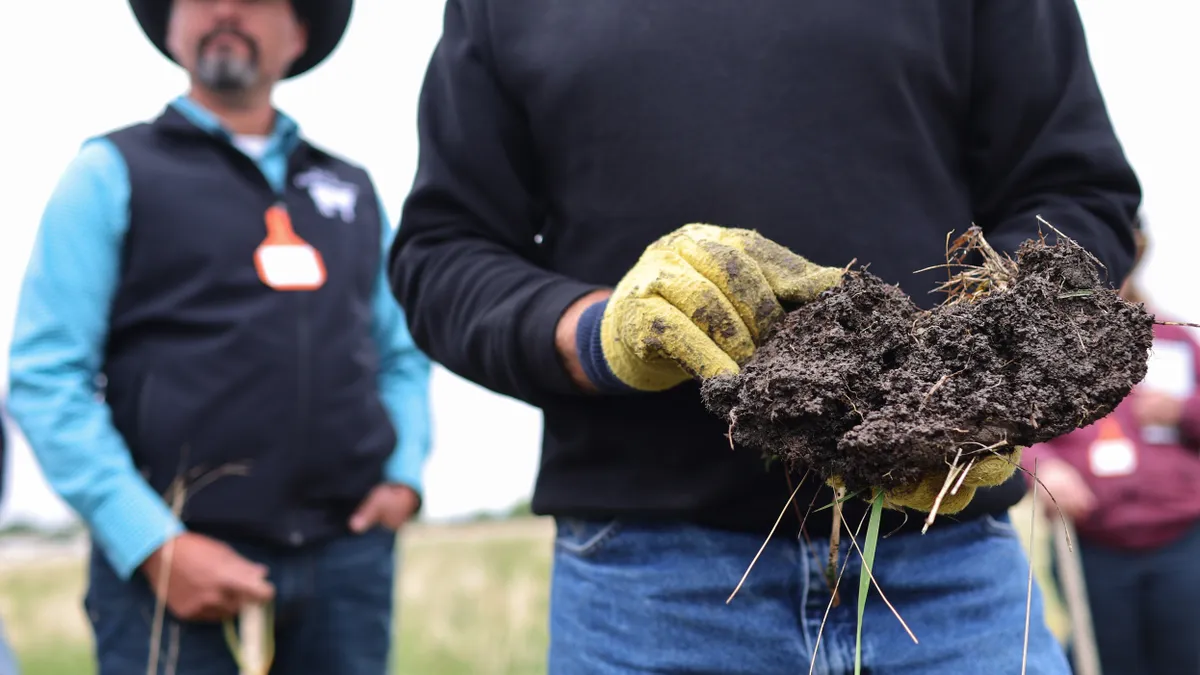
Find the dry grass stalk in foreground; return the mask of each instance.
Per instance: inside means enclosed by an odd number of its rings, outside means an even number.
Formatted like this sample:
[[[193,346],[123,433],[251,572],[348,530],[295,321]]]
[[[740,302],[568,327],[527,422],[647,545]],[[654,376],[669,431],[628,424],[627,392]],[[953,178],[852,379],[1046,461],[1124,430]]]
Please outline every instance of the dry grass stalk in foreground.
[[[273,614],[268,604],[250,603],[243,607],[239,615],[237,634],[231,621],[224,622],[225,638],[239,668],[239,675],[268,675],[274,658],[274,637]]]
[[[212,470],[195,469],[185,474],[182,470],[168,488],[164,497],[175,517],[181,519],[187,500],[205,487],[223,477],[235,475],[248,475],[249,465],[232,463]],[[176,541],[172,538],[163,547],[158,585],[155,589],[156,600],[150,638],[149,653],[147,661],[147,675],[156,675],[161,659],[161,643],[166,611],[166,599],[170,586],[170,577]],[[174,675],[177,667],[180,644],[180,626],[173,622],[171,626],[166,665],[166,675]],[[180,454],[180,466],[186,463],[188,449],[185,445]]]

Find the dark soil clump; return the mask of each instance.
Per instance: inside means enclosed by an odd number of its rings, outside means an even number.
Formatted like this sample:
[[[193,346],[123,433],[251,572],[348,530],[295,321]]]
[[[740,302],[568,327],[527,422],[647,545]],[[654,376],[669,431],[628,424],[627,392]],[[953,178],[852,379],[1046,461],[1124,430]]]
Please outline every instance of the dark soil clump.
[[[1125,302],[1102,283],[1097,263],[1082,247],[1064,238],[1052,246],[1031,240],[1019,249],[1016,263],[987,249],[985,265],[955,279],[951,299],[931,311],[920,310],[901,290],[864,271],[848,271],[841,285],[783,318],[738,375],[710,379],[701,387],[706,408],[729,421],[732,441],[829,478],[837,475],[851,491],[908,485],[954,460],[992,452],[1010,454],[1015,447],[1042,442],[1092,423],[1111,412],[1145,374],[1154,318],[1140,306]]]

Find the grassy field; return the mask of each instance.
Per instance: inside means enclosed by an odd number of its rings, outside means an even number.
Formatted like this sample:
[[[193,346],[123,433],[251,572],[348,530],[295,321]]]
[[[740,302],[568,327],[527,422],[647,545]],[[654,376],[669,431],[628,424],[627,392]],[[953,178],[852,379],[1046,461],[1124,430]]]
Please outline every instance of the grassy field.
[[[486,524],[436,528],[412,527],[403,540],[404,571],[397,592],[402,609],[397,634],[397,674],[528,675],[546,672],[543,663],[548,637],[544,621],[548,606],[552,527],[542,519],[524,519]],[[81,605],[84,586],[83,561],[74,556],[0,565],[0,617],[25,675],[95,675],[90,660],[90,633]]]
[[[544,519],[521,520],[449,527],[413,527],[403,541],[403,572],[397,592],[401,610],[397,639],[398,673],[429,675],[529,675],[545,673],[544,656],[548,637],[546,628],[552,528]],[[23,675],[94,675],[89,659],[89,631],[79,602],[83,592],[83,568],[78,557],[0,565],[0,615],[23,668]],[[1065,627],[1053,592],[1048,592],[1052,626],[1060,631]],[[1019,528],[1027,529],[1029,512],[1023,505],[1015,511]],[[1036,560],[1044,560],[1044,537],[1038,537]],[[1042,536],[1049,532],[1044,520],[1037,525]]]

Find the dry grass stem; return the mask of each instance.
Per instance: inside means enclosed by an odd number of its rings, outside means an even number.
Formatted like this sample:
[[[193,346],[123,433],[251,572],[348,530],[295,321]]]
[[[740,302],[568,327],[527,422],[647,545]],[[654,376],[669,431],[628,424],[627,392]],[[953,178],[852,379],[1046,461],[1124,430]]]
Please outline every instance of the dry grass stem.
[[[1034,534],[1037,512],[1037,492],[1035,488],[1031,497],[1031,509],[1029,538],[1029,563],[1026,610],[1025,617],[1025,630],[1021,674],[1025,675],[1027,668],[1028,650],[1034,571]],[[1033,474],[1036,478],[1037,466],[1037,461],[1035,457],[1033,470]]]
[[[238,660],[240,667],[240,675],[266,675],[270,668],[270,657],[267,646],[269,641],[267,614],[265,605],[251,602],[242,609],[239,619],[239,651]]]
[[[1059,230],[1053,225],[1044,219],[1041,215],[1037,215],[1036,218],[1040,224],[1046,226],[1062,239],[1068,240],[1072,239]],[[1106,272],[1108,271],[1106,266],[1088,250],[1084,249],[1082,250],[1094,264]],[[1040,233],[1042,243],[1046,243],[1044,233]]]
[[[181,634],[182,628],[178,622],[172,622],[169,627],[170,635],[168,647],[167,667],[164,675],[176,675],[179,661],[179,654],[181,646]]]
[[[947,474],[943,486],[936,497],[932,507],[926,518],[924,525],[922,529],[922,534],[925,534],[936,518],[938,510],[942,502],[954,484],[955,481],[961,473],[965,475],[963,468],[959,463],[962,455],[962,449],[959,448]]]
[[[1011,257],[998,253],[985,239],[981,228],[973,224],[964,234],[951,242],[947,234],[946,264],[917,270],[917,273],[943,267],[961,269],[959,273],[950,275],[947,281],[935,288],[933,292],[942,292],[948,296],[944,304],[971,303],[993,292],[1007,288],[1017,277],[1017,264]],[[963,262],[971,253],[978,253],[982,258],[982,264],[973,265]]]
[[[922,402],[922,407],[926,404],[935,392],[945,384],[945,382],[949,380],[950,376],[949,374],[945,374],[934,384],[926,394]]]
[[[803,478],[792,492],[763,543],[754,557],[737,585],[725,603],[729,604],[739,591],[744,584],[755,564],[767,546],[799,490],[804,483]]]
[[[968,463],[965,469],[960,473],[959,477],[950,493],[952,495],[957,495],[959,490],[964,482],[967,476],[975,463],[976,459],[972,458]]]
[[[856,537],[851,536],[850,539],[852,545],[860,557],[863,561],[863,567],[866,571],[872,583],[879,593],[884,602],[894,615],[908,634],[915,644],[919,644],[917,637],[903,619],[897,610],[887,598],[869,566],[866,563],[864,553],[857,543]],[[850,529],[848,523],[843,516],[842,521],[848,532]]]
[[[840,604],[840,596],[837,586],[834,582],[840,547],[840,534],[844,500],[846,491],[845,487],[837,487],[834,492],[833,512],[828,561],[826,572],[826,576],[831,587],[831,598],[834,608]]]
[[[186,463],[189,449],[186,445],[180,452],[180,467],[175,478],[164,493],[164,499],[170,506],[172,513],[177,519],[181,519],[187,500],[220,478],[231,475],[248,475],[249,465],[231,463],[209,471],[197,468],[185,473],[181,467]],[[176,540],[172,538],[163,545],[159,573],[159,581],[155,589],[155,604],[147,663],[147,675],[153,675],[157,672],[161,657],[163,628],[166,621],[166,599],[170,586],[170,579]],[[174,675],[177,668],[180,636],[179,625],[172,623],[171,628],[171,639],[168,650],[166,675]]]
[[[993,451],[994,455],[1006,461],[1015,466],[1016,470],[1026,474],[1034,481],[1036,485],[1042,488],[1053,503],[1062,523],[1067,547],[1070,552],[1074,551],[1072,538],[1070,532],[1071,528],[1054,495],[1036,475],[1036,474],[1021,466],[1010,458]]]
[[[153,675],[157,672],[160,658],[162,630],[165,622],[166,602],[175,547],[175,539],[171,538],[163,547],[158,585],[155,591],[156,598],[147,665],[147,675]],[[187,497],[188,491],[181,478],[174,481],[168,492],[171,496],[170,503],[172,512],[176,518],[180,518]],[[173,671],[177,658],[178,645],[174,645],[175,658],[168,658],[168,668]]]
[[[815,665],[824,629],[831,610],[834,606],[841,580],[849,561],[849,556],[847,556],[833,581],[833,593],[832,593],[817,634],[813,647],[813,651],[811,659],[809,675],[813,675],[815,671]],[[858,527],[855,531],[855,536],[861,530],[862,526],[866,521],[868,513],[864,513]],[[839,528],[835,526],[835,530]]]
[[[805,542],[806,554],[811,556],[815,565],[820,566],[823,564],[821,552],[808,535],[805,525],[815,506],[817,499],[820,495],[820,491],[814,491],[813,497],[807,510],[800,520],[800,533]],[[826,575],[820,577],[831,594],[835,594],[833,583],[833,579]],[[806,478],[810,472],[805,472]]]
[[[1068,524],[1063,537],[1054,537],[1053,546],[1056,553],[1056,564],[1058,571],[1059,584],[1070,621],[1070,638],[1076,675],[1100,675],[1101,672],[1093,627],[1092,616],[1088,603],[1086,586],[1081,561],[1077,553],[1063,550],[1065,542],[1069,540],[1071,526]]]

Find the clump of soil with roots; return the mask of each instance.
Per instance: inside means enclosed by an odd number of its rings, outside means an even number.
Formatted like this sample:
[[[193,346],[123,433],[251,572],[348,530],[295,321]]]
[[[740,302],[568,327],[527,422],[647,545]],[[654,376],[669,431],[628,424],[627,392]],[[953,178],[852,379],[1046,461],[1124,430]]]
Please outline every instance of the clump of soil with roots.
[[[728,421],[730,443],[753,449],[835,486],[834,521],[827,574],[832,593],[826,613],[839,602],[838,542],[844,525],[865,571],[858,579],[855,673],[861,672],[861,630],[866,598],[871,585],[882,509],[901,507],[887,495],[911,493],[934,476],[946,476],[924,524],[930,527],[946,494],[954,494],[976,460],[1001,458],[1010,466],[1018,463],[1017,450],[1090,424],[1111,413],[1145,375],[1156,319],[1141,306],[1125,301],[1106,283],[1104,267],[1082,247],[1060,233],[1052,246],[1043,237],[1023,243],[1014,259],[993,250],[977,227],[947,243],[947,280],[936,289],[947,294],[944,303],[924,311],[899,289],[864,270],[847,268],[840,285],[790,312],[769,331],[763,343],[738,374],[708,379],[700,387],[706,409]],[[872,502],[863,543],[842,514],[841,502],[857,494]],[[884,595],[885,601],[915,643],[918,639]]]
[[[948,299],[931,310],[922,310],[902,291],[864,270],[847,270],[841,285],[787,314],[737,375],[712,378],[701,386],[706,407],[729,422],[731,441],[839,482],[851,493],[893,489],[913,484],[923,476],[992,452],[1010,457],[1015,448],[1045,441],[1092,423],[1111,412],[1145,375],[1154,317],[1138,305],[1127,302],[1104,283],[1102,266],[1083,247],[1061,235],[1053,246],[1040,238],[1021,245],[1015,261],[992,250],[977,227],[947,246],[947,269],[961,269],[938,288]],[[971,253],[982,263],[966,265]]]

